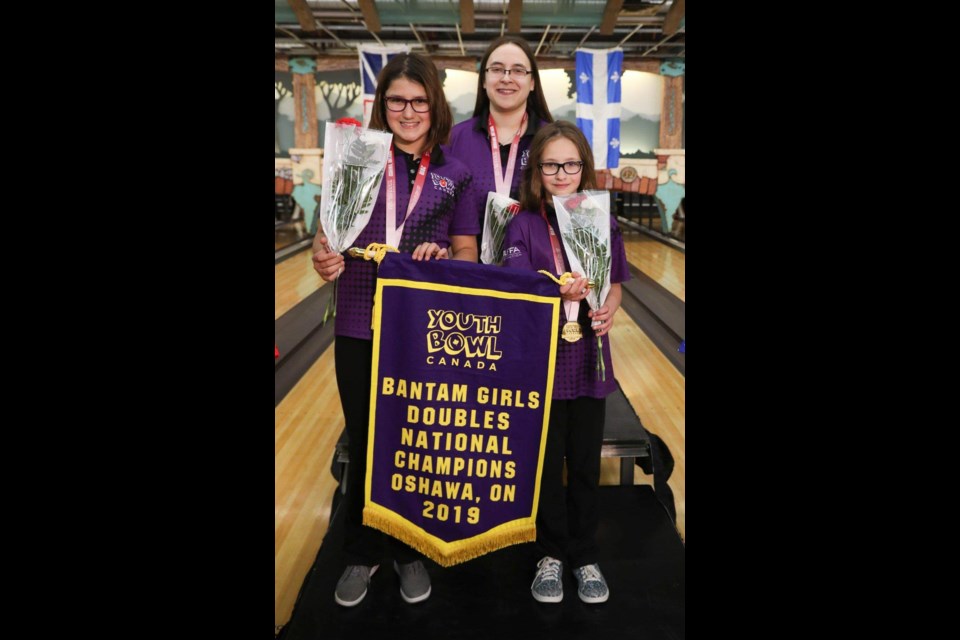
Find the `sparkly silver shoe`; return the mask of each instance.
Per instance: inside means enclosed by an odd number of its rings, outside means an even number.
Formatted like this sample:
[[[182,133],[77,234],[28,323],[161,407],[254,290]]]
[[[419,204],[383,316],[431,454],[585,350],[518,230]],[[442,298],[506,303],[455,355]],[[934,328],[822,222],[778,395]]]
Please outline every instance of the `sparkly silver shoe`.
[[[581,600],[586,603],[599,603],[606,602],[609,596],[609,590],[606,581],[599,568],[599,564],[593,564],[584,566],[574,570],[574,575],[578,583],[578,594]]]
[[[537,564],[538,569],[531,587],[532,594],[535,600],[546,603],[554,603],[561,602],[563,598],[562,577],[562,562],[546,555]]]

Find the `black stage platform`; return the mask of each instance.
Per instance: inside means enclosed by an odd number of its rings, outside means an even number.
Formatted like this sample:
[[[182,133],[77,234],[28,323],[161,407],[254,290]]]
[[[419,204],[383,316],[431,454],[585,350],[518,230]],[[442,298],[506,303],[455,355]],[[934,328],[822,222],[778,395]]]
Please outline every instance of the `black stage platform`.
[[[291,619],[278,637],[284,640],[381,638],[386,639],[460,639],[505,640],[518,637],[564,639],[627,637],[648,640],[685,638],[685,548],[671,519],[649,486],[601,486],[601,522],[597,537],[601,552],[600,566],[610,586],[611,597],[605,604],[586,605],[577,598],[576,585],[568,567],[564,567],[564,601],[556,605],[535,602],[529,591],[538,558],[533,544],[515,545],[445,570],[429,560],[425,562],[432,579],[432,595],[426,602],[410,605],[400,599],[398,578],[390,563],[384,563],[373,577],[367,597],[355,608],[342,608],[334,602],[333,592],[344,567],[341,555],[343,528],[339,512],[335,513],[312,570],[307,575]]]

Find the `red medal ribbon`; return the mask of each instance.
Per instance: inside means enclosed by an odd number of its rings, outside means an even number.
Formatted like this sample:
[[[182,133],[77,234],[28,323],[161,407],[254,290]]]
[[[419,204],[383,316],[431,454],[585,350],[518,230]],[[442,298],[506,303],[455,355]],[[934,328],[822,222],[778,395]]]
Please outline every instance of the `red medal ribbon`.
[[[565,271],[560,243],[553,228],[548,219],[546,212],[546,205],[545,201],[541,203],[540,213],[547,226],[553,251],[556,273],[558,276]],[[577,322],[579,311],[579,301],[564,301],[565,314],[568,321]]]
[[[393,145],[391,145],[387,160],[386,175],[387,184],[386,203],[386,244],[398,249],[404,226],[420,197],[430,162],[430,152],[425,152],[421,159],[405,216],[398,228],[396,221],[396,181]]]
[[[490,136],[491,150],[494,172],[496,191],[499,195],[508,196],[512,184],[513,172],[522,131],[527,120],[527,113],[525,112],[522,118],[520,126],[517,131],[511,144],[505,176],[502,169],[499,145],[494,121],[491,115],[487,116]]]

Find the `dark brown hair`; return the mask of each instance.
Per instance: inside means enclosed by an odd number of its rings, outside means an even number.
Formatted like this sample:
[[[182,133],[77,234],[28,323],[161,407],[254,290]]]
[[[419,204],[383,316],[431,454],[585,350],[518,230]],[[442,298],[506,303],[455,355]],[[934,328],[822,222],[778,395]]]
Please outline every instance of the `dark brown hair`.
[[[583,165],[581,169],[581,179],[578,191],[598,188],[594,167],[594,162],[592,150],[584,135],[576,125],[566,121],[559,120],[543,126],[536,133],[531,143],[529,158],[523,176],[520,188],[520,196],[521,208],[525,210],[539,211],[541,201],[546,197],[540,170],[538,165],[541,161],[547,144],[556,138],[561,137],[568,139],[576,146]]]
[[[453,121],[453,117],[442,87],[437,69],[429,59],[415,53],[399,53],[385,65],[378,76],[376,93],[374,98],[369,128],[390,132],[386,114],[385,94],[394,80],[402,77],[420,84],[424,87],[430,108],[430,126],[423,151],[432,151],[437,144],[445,144],[448,140]]]
[[[530,62],[533,79],[535,82],[533,90],[527,99],[527,112],[546,122],[553,122],[553,118],[547,105],[540,78],[537,64],[532,50],[525,40],[517,36],[506,35],[495,40],[489,45],[482,58],[478,72],[478,85],[476,101],[472,117],[477,117],[484,111],[490,112],[490,101],[484,88],[485,71],[489,58],[496,49],[506,44],[514,44],[522,50]]]

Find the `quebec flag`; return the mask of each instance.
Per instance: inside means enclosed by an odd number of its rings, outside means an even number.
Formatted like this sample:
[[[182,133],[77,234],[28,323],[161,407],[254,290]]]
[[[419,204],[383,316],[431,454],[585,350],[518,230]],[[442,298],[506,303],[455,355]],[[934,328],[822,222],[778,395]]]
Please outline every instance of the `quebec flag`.
[[[596,169],[616,168],[619,164],[621,98],[621,85],[623,58],[623,50],[619,48],[607,49],[581,49],[576,49],[576,86],[577,104],[576,108],[577,124],[592,147]]]
[[[366,45],[362,44],[359,47],[359,53],[363,107],[363,126],[368,128],[377,84],[377,78],[381,70],[394,55],[401,52],[409,52],[409,47],[405,45],[389,46]]]

